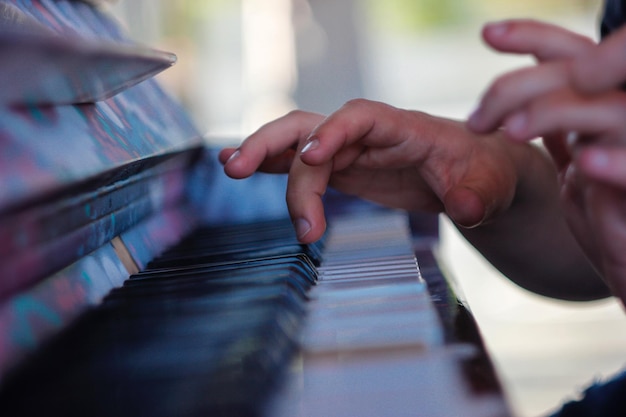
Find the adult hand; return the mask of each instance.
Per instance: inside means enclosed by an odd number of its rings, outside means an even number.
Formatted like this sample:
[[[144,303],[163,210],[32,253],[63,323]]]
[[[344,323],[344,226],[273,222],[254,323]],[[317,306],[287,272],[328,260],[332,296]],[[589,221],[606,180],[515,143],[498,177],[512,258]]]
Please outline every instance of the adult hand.
[[[511,20],[488,25],[483,29],[483,37],[490,46],[501,52],[533,55],[540,64],[507,73],[497,78],[488,88],[482,98],[477,110],[470,117],[467,127],[478,133],[487,133],[501,127],[514,139],[527,140],[546,133],[545,118],[551,125],[552,130],[558,130],[557,116],[550,112],[546,115],[540,114],[534,107],[550,98],[554,99],[553,95],[562,91],[570,91],[569,95],[559,97],[562,99],[585,99],[571,90],[571,67],[574,59],[591,51],[596,46],[592,40],[557,26],[531,20]],[[542,120],[536,121],[537,116]]]
[[[509,137],[520,140],[527,140],[541,136],[552,142],[563,140],[572,132],[586,140],[579,142],[586,146],[577,146],[577,164],[579,169],[590,178],[626,189],[626,169],[622,163],[626,157],[626,150],[621,146],[626,139],[626,94],[619,89],[626,80],[626,54],[621,53],[626,47],[626,28],[616,32],[597,45],[591,40],[556,26],[538,22],[525,20],[504,22],[484,27],[484,37],[488,44],[501,52],[524,53],[534,55],[541,64],[506,74],[495,81],[486,92],[477,111],[473,114],[468,123],[469,128],[477,132],[487,133],[502,124]],[[567,151],[566,147],[552,145],[553,155],[558,165],[564,167],[572,156],[567,152],[555,153],[558,148]]]
[[[539,60],[538,65],[504,75],[491,85],[468,124],[471,130],[484,133],[502,125],[510,138],[518,140],[528,140],[541,135],[558,169],[563,211],[570,227],[582,248],[616,294],[626,301],[626,260],[623,255],[623,248],[626,243],[626,212],[622,208],[626,200],[626,171],[623,167],[626,162],[626,95],[617,88],[626,78],[626,66],[620,52],[626,42],[626,35],[621,31],[598,46],[590,40],[554,26],[528,21],[515,21],[485,28],[485,40],[500,51],[532,54]]]
[[[319,239],[325,230],[322,196],[329,185],[341,191],[395,208],[438,212],[445,211],[452,220],[465,227],[476,226],[508,208],[514,196],[522,159],[515,153],[524,154],[527,145],[510,145],[495,135],[478,135],[470,133],[462,123],[435,117],[419,112],[398,109],[381,103],[364,100],[353,100],[327,118],[316,114],[296,111],[264,126],[245,140],[238,149],[226,148],[220,154],[220,161],[225,164],[225,173],[234,178],[244,178],[257,171],[289,173],[287,202],[299,239],[306,243]]]

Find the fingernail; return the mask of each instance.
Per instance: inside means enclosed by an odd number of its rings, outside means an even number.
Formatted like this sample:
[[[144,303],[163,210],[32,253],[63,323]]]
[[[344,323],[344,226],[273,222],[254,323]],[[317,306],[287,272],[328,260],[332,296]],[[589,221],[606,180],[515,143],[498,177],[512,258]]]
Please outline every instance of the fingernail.
[[[240,150],[236,150],[228,159],[226,162],[226,164],[227,164],[232,161],[236,159],[240,156]]]
[[[506,121],[505,128],[507,133],[514,137],[519,138],[523,137],[527,132],[528,118],[526,113],[522,112],[514,115]]]
[[[296,234],[298,239],[302,239],[303,238],[309,233],[311,229],[311,225],[310,224],[306,219],[302,218],[298,218],[294,223]]]
[[[494,22],[486,25],[484,29],[488,30],[491,35],[496,36],[498,37],[503,35],[508,31],[509,27],[509,26],[508,22]]]
[[[319,147],[319,140],[315,137],[313,137],[308,139],[308,141],[302,149],[300,154],[303,154],[307,152],[315,149]]]

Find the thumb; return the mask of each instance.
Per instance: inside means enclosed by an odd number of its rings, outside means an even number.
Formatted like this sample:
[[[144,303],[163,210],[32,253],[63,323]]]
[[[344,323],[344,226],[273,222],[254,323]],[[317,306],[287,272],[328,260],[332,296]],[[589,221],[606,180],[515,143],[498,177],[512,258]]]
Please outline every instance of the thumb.
[[[465,228],[471,228],[479,226],[493,219],[500,213],[506,210],[511,206],[515,192],[515,187],[510,186],[504,175],[493,174],[490,178],[481,180],[467,181],[458,184],[447,192],[444,196],[443,201],[447,215],[458,225]]]
[[[450,219],[460,226],[468,228],[479,226],[488,216],[486,203],[477,191],[465,185],[457,185],[446,193],[443,199],[446,213]]]

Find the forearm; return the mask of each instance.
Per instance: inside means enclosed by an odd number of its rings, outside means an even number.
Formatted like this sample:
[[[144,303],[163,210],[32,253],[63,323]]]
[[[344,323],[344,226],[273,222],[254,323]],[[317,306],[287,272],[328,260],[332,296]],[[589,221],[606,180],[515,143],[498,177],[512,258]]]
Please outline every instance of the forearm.
[[[515,197],[509,209],[497,215],[491,220],[475,228],[458,228],[468,241],[480,251],[484,257],[512,281],[533,292],[552,297],[573,300],[591,300],[609,296],[610,292],[585,256],[569,229],[561,212],[558,195],[559,191],[555,169],[548,155],[538,147],[526,144],[514,144],[505,140],[509,155],[519,174]]]

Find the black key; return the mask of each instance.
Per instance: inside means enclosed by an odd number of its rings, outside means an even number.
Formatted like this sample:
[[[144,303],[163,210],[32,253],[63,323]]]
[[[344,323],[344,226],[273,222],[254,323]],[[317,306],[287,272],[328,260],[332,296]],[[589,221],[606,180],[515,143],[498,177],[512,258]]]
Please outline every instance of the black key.
[[[120,288],[113,290],[98,307],[87,313],[6,378],[0,391],[0,408],[11,415],[116,416],[261,416],[265,402],[278,382],[297,346],[298,333],[305,310],[308,289],[316,283],[317,275],[314,263],[319,261],[319,247],[299,245],[289,222],[266,222],[262,224],[205,228],[194,233],[152,263],[148,270],[134,275]]]

